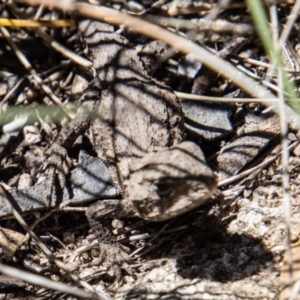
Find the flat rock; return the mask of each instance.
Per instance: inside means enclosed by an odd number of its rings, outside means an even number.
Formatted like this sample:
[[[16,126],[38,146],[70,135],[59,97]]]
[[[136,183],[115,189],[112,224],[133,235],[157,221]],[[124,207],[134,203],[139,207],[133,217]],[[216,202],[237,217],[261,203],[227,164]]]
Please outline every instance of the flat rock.
[[[72,171],[71,175],[71,179],[74,196],[71,200],[76,202],[81,201],[89,201],[94,199],[105,198],[111,198],[118,197],[120,193],[112,184],[110,175],[108,170],[103,162],[99,158],[91,156],[85,152],[81,150],[79,157],[79,162],[77,167]],[[66,194],[63,201],[69,200]]]
[[[231,132],[233,128],[231,122],[229,118],[231,114],[232,104],[225,104],[205,102],[199,102],[193,101],[181,100],[182,107],[185,118],[184,120],[187,131],[189,133],[205,140],[211,141],[222,138],[227,135]]]
[[[217,165],[219,177],[221,181],[237,174],[249,163],[255,159],[269,144],[270,142],[280,134],[280,127],[277,115],[266,116],[263,122],[261,118],[252,116],[247,118],[243,133],[234,140],[225,145],[221,150],[217,158]]]
[[[62,199],[62,202],[67,201],[84,203],[95,199],[108,198],[114,198],[119,196],[119,192],[112,184],[110,175],[108,170],[104,164],[99,158],[91,156],[82,150],[79,155],[79,159],[77,167],[71,172],[71,187],[67,190],[65,188]],[[7,193],[15,207],[19,208],[20,211],[24,212],[28,212],[48,207],[46,200],[47,183],[46,179],[37,183],[33,186],[17,192],[13,190],[11,193]],[[5,204],[0,197],[0,217],[7,215],[8,211]]]

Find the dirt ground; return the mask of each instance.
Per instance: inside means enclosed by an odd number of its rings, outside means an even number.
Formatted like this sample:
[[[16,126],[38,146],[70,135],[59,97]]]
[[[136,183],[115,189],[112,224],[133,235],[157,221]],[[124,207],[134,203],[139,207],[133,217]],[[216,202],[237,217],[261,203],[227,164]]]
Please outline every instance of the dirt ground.
[[[90,131],[86,128],[78,134],[67,151],[68,158],[61,162],[63,172],[56,171],[57,177],[45,180],[45,161],[49,164],[47,151],[76,113],[82,92],[101,70],[74,61],[57,51],[33,29],[8,27],[10,38],[2,29],[0,39],[0,103],[1,107],[0,176],[2,186],[19,210],[27,211],[22,214],[26,222],[40,239],[73,275],[88,283],[108,299],[299,299],[299,238],[300,234],[299,185],[300,146],[298,142],[299,128],[291,124],[285,137],[289,150],[288,167],[283,163],[280,118],[256,99],[251,102],[249,94],[200,63],[191,55],[186,55],[124,27],[112,26],[113,48],[123,43],[143,60],[144,68],[153,79],[165,84],[178,95],[182,106],[187,140],[193,141],[201,147],[209,164],[219,179],[218,190],[206,204],[168,221],[152,223],[130,218],[116,221],[121,230],[118,239],[131,255],[131,275],[123,269],[120,282],[116,281],[115,272],[106,261],[100,262],[96,239],[90,229],[84,211],[94,199],[78,199],[74,203],[64,195],[75,193],[68,185],[68,181],[78,169],[82,148],[89,148]],[[124,10],[135,16],[160,25],[208,49],[276,94],[278,83],[277,75],[270,75],[269,60],[260,42],[245,3],[238,1],[175,1],[109,1],[102,4],[119,11]],[[82,288],[66,271],[61,269],[42,250],[34,239],[25,237],[27,231],[13,218],[8,216],[6,204],[1,200],[1,216],[0,244],[2,248],[2,262],[24,271],[43,276],[55,281]],[[44,28],[50,37],[84,59],[93,61],[88,48],[92,42],[77,28],[83,17],[69,15],[58,10],[41,9],[27,4],[9,4],[2,2],[1,18],[33,19],[37,13],[43,20],[74,19],[75,27]],[[35,284],[3,274],[0,278],[0,299],[81,299],[66,292],[54,291],[43,283]],[[299,79],[299,60],[297,53],[299,38],[297,17],[282,54],[285,68],[296,87]],[[286,2],[278,1],[277,5],[265,4],[265,10],[270,14],[276,12],[280,24],[286,24],[294,5],[293,1]],[[114,186],[109,186],[100,198],[113,198],[117,193]],[[202,97],[203,102],[185,99],[187,94]],[[115,50],[110,50],[104,54],[100,50],[98,63]],[[30,68],[20,58],[16,46],[30,63]],[[284,190],[282,183],[289,176],[289,191]],[[95,148],[90,155],[97,157]],[[154,57],[146,56],[148,49]],[[33,198],[44,193],[49,196]],[[118,66],[112,70],[117,74]],[[56,96],[61,103],[57,105]]]

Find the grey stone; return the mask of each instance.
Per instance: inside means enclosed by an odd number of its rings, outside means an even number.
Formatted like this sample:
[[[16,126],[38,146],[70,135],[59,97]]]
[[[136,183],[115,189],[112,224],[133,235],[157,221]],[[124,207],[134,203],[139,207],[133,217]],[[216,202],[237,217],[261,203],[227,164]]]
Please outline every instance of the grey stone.
[[[107,198],[113,198],[118,197],[120,193],[112,184],[110,175],[108,170],[102,161],[96,157],[91,156],[82,150],[79,156],[78,166],[71,172],[71,191],[64,190],[63,194],[62,201],[70,201],[78,204],[78,202],[83,203],[96,199]],[[7,193],[15,207],[22,212],[30,212],[48,207],[46,194],[48,189],[47,186],[47,180],[46,177],[32,186],[20,191],[14,191]],[[0,217],[7,215],[8,211],[5,204],[0,197]],[[52,198],[55,198],[54,191],[53,192]]]
[[[87,201],[95,199],[104,198],[109,198],[118,197],[120,193],[112,184],[110,175],[108,170],[103,162],[99,159],[91,156],[85,152],[81,150],[79,157],[79,161],[78,165],[71,173],[71,179],[74,196],[71,201]],[[64,196],[64,200],[67,200]]]
[[[185,119],[185,124],[187,132],[197,136],[203,139],[211,141],[221,138],[229,134],[233,130],[232,125],[229,118],[231,113],[232,105],[230,104],[211,103],[207,102],[201,102],[181,100],[182,108],[184,113]]]

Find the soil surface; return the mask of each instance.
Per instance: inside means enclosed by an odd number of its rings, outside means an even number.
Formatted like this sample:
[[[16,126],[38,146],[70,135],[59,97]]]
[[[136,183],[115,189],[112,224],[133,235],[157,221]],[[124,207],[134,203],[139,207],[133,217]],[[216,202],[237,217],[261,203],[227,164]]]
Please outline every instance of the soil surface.
[[[300,228],[299,224],[300,148],[298,141],[299,134],[297,128],[290,128],[286,138],[290,153],[287,174],[283,171],[279,117],[257,101],[249,102],[250,96],[200,63],[191,55],[183,55],[158,40],[150,40],[127,28],[67,15],[57,10],[48,10],[44,8],[39,18],[45,20],[74,19],[75,27],[42,28],[50,37],[83,59],[79,64],[56,50],[35,31],[27,28],[9,28],[10,39],[2,29],[0,37],[0,103],[1,107],[0,166],[1,184],[12,203],[35,233],[69,270],[98,291],[113,299],[287,299],[292,295],[297,300],[297,284]],[[122,160],[122,176],[127,177],[129,161],[150,152],[170,147],[183,140],[190,141],[201,147],[208,164],[215,173],[219,183],[217,191],[205,204],[172,219],[154,223],[134,218],[114,219],[110,221],[116,241],[124,246],[131,259],[128,266],[116,270],[110,260],[99,259],[98,241],[91,230],[85,215],[86,208],[97,199],[121,199],[124,195],[123,179],[118,178],[118,156],[130,157]],[[278,79],[268,73],[269,61],[260,43],[245,4],[234,0],[223,7],[216,1],[174,1],[107,2],[103,4],[117,10],[123,10],[169,29],[201,45],[264,84],[268,75],[271,90],[277,87]],[[54,281],[83,288],[48,257],[33,239],[25,236],[26,232],[12,215],[0,193],[0,239],[2,262],[19,269],[46,277]],[[145,131],[141,120],[138,134],[132,137],[124,154],[119,148],[112,154],[109,142],[112,127],[99,125],[94,115],[96,103],[102,103],[102,117],[113,120],[107,111],[112,99],[123,105],[120,96],[130,100],[130,105],[139,107],[149,95],[158,101],[160,106],[148,104],[151,109],[129,117],[125,106],[123,122],[115,124],[123,144],[122,128],[141,119],[152,131]],[[0,275],[0,299],[71,299],[71,296],[36,285],[5,275]],[[289,55],[283,54],[285,66],[296,85],[298,81],[296,50],[298,43],[298,23],[295,22],[286,45]],[[19,4],[15,6],[2,4],[1,18],[33,19],[39,8]],[[276,5],[279,23],[285,24],[293,6],[292,1]],[[160,140],[152,150],[141,142],[158,135]],[[32,65],[27,68],[17,55],[16,46]],[[290,188],[287,194],[282,187],[283,176],[289,176]],[[187,100],[187,95],[208,97],[201,101]],[[286,216],[290,204],[291,216],[288,235]],[[136,150],[138,144],[142,144],[143,151]],[[294,262],[289,265],[290,253]],[[221,101],[212,101],[212,97]]]

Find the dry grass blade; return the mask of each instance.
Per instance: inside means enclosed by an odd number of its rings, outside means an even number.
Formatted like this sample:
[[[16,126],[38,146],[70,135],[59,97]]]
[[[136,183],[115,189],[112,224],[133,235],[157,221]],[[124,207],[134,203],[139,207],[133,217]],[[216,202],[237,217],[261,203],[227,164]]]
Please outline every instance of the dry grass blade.
[[[75,22],[72,20],[39,20],[41,21],[30,20],[10,19],[0,18],[0,26],[9,27],[25,27],[29,28],[50,27],[58,28],[56,27],[71,27],[75,26]]]
[[[132,29],[137,32],[150,38],[161,40],[176,49],[186,54],[190,53],[194,54],[197,59],[202,62],[214,71],[224,77],[229,79],[238,86],[251,95],[256,98],[260,98],[265,105],[270,106],[270,102],[263,102],[264,99],[268,99],[276,98],[275,95],[263,87],[260,83],[255,81],[224,60],[214,55],[205,49],[187,39],[162,28],[156,25],[146,21],[112,9],[101,6],[96,6],[84,3],[73,3],[69,1],[62,2],[53,0],[51,1],[42,0],[20,1],[19,2],[30,4],[38,4],[67,10],[71,12],[76,12],[83,16],[90,18],[102,20],[111,24],[124,26]],[[290,122],[294,122],[295,126],[300,127],[300,121],[298,115],[286,105],[287,114]],[[277,105],[271,107],[274,111],[279,112],[279,106]]]
[[[17,269],[0,263],[0,272],[7,275],[17,278],[31,284],[39,286],[46,287],[49,289],[64,293],[85,299],[96,299],[93,294],[72,286],[51,280],[47,278]],[[111,298],[107,297],[98,299],[108,300],[112,300]]]
[[[195,29],[203,31],[225,32],[229,32],[235,34],[253,34],[254,30],[253,26],[246,24],[235,24],[220,20],[212,21],[204,19],[201,19],[197,22],[191,22],[191,20],[183,20],[170,18],[160,17],[149,15],[143,15],[143,19],[165,27],[172,27],[178,29],[186,29],[190,30]]]

